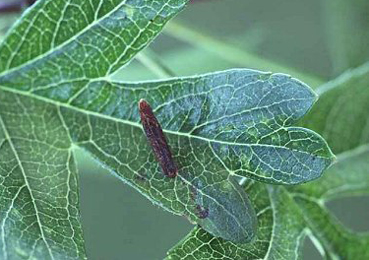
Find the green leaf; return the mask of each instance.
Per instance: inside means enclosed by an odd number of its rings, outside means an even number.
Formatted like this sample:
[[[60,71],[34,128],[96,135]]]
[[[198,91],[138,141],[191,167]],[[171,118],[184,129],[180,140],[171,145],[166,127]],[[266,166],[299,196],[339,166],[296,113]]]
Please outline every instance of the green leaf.
[[[64,128],[56,106],[45,103],[41,103],[36,100],[26,99],[16,95],[9,95],[0,90],[0,188],[1,200],[0,204],[1,224],[1,249],[0,253],[2,259],[23,259],[31,256],[37,259],[76,259],[85,258],[84,244],[80,222],[78,191],[78,181],[75,164],[71,148],[71,141],[65,128]]]
[[[369,166],[369,145],[364,145],[354,149],[340,154],[338,164],[333,166],[319,181],[319,183],[312,182],[312,183],[295,187],[294,190],[312,196],[318,200],[322,199],[328,201],[343,197],[362,195],[369,194],[369,176],[368,172]]]
[[[240,245],[214,237],[200,228],[196,228],[167,254],[169,259],[296,259],[301,257],[301,245],[306,235],[310,236],[322,253],[328,259],[364,259],[368,257],[369,233],[355,233],[342,225],[326,207],[327,202],[337,198],[369,194],[369,173],[368,169],[369,139],[363,138],[369,135],[369,130],[366,123],[368,107],[367,96],[369,92],[366,80],[369,74],[369,66],[365,65],[348,73],[338,79],[317,90],[322,96],[302,124],[318,130],[340,154],[336,163],[317,181],[302,185],[276,188],[269,185],[256,184],[249,181],[245,184],[245,189],[256,208],[259,227],[256,240],[251,244]],[[359,136],[351,134],[357,130],[363,134]],[[329,127],[333,131],[320,131]],[[343,139],[350,133],[351,139]]]
[[[167,259],[271,259],[296,259],[299,255],[299,248],[302,243],[301,241],[304,236],[304,226],[299,219],[303,217],[296,204],[293,203],[293,200],[283,187],[275,187],[263,184],[252,182],[247,182],[247,191],[256,208],[259,225],[257,240],[252,243],[246,244],[237,244],[217,238],[212,236],[201,228],[196,228],[173,249],[169,253]]]
[[[311,180],[320,176],[321,172],[330,165],[333,156],[323,140],[316,134],[304,128],[290,127],[308,111],[315,101],[315,95],[310,89],[300,82],[282,74],[271,74],[248,70],[232,70],[202,76],[164,81],[139,83],[135,84],[103,81],[92,81],[76,96],[66,102],[71,106],[84,112],[88,111],[106,115],[114,124],[117,119],[131,128],[119,132],[132,132],[132,128],[140,127],[137,107],[137,101],[143,98],[150,102],[170,141],[174,150],[197,144],[184,162],[177,162],[184,167],[196,158],[189,158],[193,152],[197,158],[208,149],[210,154],[200,156],[209,158],[216,157],[229,174],[254,178],[263,181],[273,183],[294,184]],[[82,142],[90,136],[85,132],[82,138],[78,137],[78,142]],[[118,142],[122,137],[117,134],[114,142]],[[49,90],[41,93],[46,96],[50,95]],[[80,118],[79,122],[84,123],[87,119]],[[221,100],[225,98],[229,99],[226,103]],[[101,123],[96,121],[90,124]],[[205,167],[199,165],[200,169]]]
[[[367,111],[369,110],[369,93],[367,90],[367,83],[369,79],[369,63],[367,63],[357,69],[346,72],[336,80],[326,84],[319,89],[320,97],[325,102],[318,102],[311,112],[303,120],[302,125],[311,128],[324,136],[336,154],[344,152],[366,144],[369,142],[369,116]]]
[[[156,203],[176,214],[186,216],[191,220],[200,224],[213,234],[235,241],[247,241],[252,238],[255,228],[252,212],[246,195],[242,193],[242,200],[236,198],[241,192],[237,185],[228,185],[229,175],[243,175],[269,182],[289,184],[308,181],[319,176],[332,160],[332,155],[322,139],[309,130],[286,127],[305,113],[315,99],[313,93],[303,84],[284,75],[271,75],[249,70],[235,70],[191,78],[177,79],[162,82],[129,84],[125,83],[93,82],[73,101],[68,103],[79,110],[61,109],[67,125],[72,127],[70,131],[74,142],[89,151],[100,161],[112,169],[127,182],[137,188]],[[180,169],[179,173],[180,177],[173,180],[165,178],[154,158],[140,129],[138,112],[136,108],[136,102],[142,98],[149,100],[163,126]],[[209,217],[202,219],[198,216],[198,201],[202,201],[200,206],[209,210]],[[223,97],[232,97],[231,103],[219,106]],[[135,147],[128,150],[122,153],[121,147]],[[255,133],[255,136],[245,136],[244,132]],[[254,96],[243,103],[249,93]],[[288,159],[292,164],[281,164]],[[102,113],[106,117],[100,118],[97,113]],[[101,97],[110,101],[102,103]],[[122,103],[126,104],[127,109],[123,109]],[[269,160],[278,156],[279,160]],[[200,198],[196,197],[198,193],[202,193]]]
[[[23,86],[23,90],[44,87],[62,85],[65,91],[70,91],[72,95],[76,89],[91,79],[108,76],[131,60],[133,56],[151,42],[154,37],[158,34],[166,22],[183,8],[187,0],[163,0],[156,2],[146,0],[80,1],[67,2],[60,0],[52,1],[40,1],[23,16],[22,22],[18,23],[0,47],[1,60],[0,69],[1,85]]]
[[[0,95],[1,143],[0,152],[5,154],[0,158],[2,183],[0,191],[9,199],[0,205],[2,228],[1,254],[6,258],[29,256],[46,259],[85,258],[79,219],[76,172],[73,160],[73,150],[76,146],[83,148],[123,180],[134,187],[153,202],[174,214],[186,216],[191,222],[199,224],[212,234],[240,244],[253,240],[256,230],[255,213],[246,193],[235,181],[235,177],[248,177],[273,184],[297,184],[318,178],[331,163],[334,157],[325,141],[313,131],[291,126],[309,111],[316,100],[316,95],[304,84],[283,74],[274,74],[242,69],[184,78],[178,78],[165,81],[130,83],[112,81],[109,76],[128,62],[158,34],[166,22],[184,7],[186,0],[77,1],[73,2],[41,0],[21,18],[0,47]],[[165,177],[158,165],[143,133],[136,103],[143,98],[150,102],[166,134],[179,170],[179,176],[173,179]],[[17,243],[6,240],[13,236]]]
[[[82,259],[86,258],[80,220],[77,177],[73,154],[73,145],[69,130],[63,118],[60,102],[66,102],[92,79],[108,75],[126,63],[158,34],[166,22],[183,8],[186,1],[175,0],[147,1],[143,0],[131,1],[80,1],[45,0],[39,1],[22,16],[0,46],[0,215],[1,225],[0,258],[5,259],[36,258],[41,259]],[[41,93],[45,93],[45,98],[40,100]]]

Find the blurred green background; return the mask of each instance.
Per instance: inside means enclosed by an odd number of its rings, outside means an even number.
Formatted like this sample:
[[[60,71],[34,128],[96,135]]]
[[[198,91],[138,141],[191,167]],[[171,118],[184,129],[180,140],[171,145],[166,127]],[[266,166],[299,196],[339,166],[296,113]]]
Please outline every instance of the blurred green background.
[[[197,0],[168,25],[166,31],[156,39],[144,55],[116,74],[115,78],[128,81],[155,79],[159,77],[143,65],[148,62],[147,57],[159,60],[170,69],[163,76],[174,75],[178,76],[191,75],[237,67],[244,67],[270,71],[287,73],[304,81],[314,88],[334,78],[345,70],[359,66],[369,59],[369,1],[356,0],[354,4],[346,0],[204,0]],[[77,155],[80,170],[81,198],[81,209],[87,249],[90,260],[118,260],[122,259],[145,260],[162,259],[168,250],[180,240],[192,229],[192,225],[185,219],[170,214],[155,206],[132,188],[124,184],[81,151]],[[369,231],[369,198],[352,198],[330,203],[329,207],[346,226],[358,231]],[[322,259],[308,238],[304,248],[304,260]],[[0,19],[0,30],[6,26]]]

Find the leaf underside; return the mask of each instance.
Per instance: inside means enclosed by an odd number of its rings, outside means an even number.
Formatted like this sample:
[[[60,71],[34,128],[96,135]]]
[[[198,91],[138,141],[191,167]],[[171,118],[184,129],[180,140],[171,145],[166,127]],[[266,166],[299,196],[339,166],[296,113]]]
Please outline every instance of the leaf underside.
[[[186,216],[191,222],[197,223],[214,235],[237,242],[246,242],[253,238],[256,229],[255,216],[248,196],[236,181],[236,177],[244,177],[273,184],[297,184],[318,178],[331,163],[334,157],[324,140],[312,130],[291,126],[308,112],[316,100],[316,95],[304,84],[285,75],[265,73],[246,69],[233,70],[193,77],[154,82],[127,83],[111,81],[109,76],[128,62],[158,34],[167,21],[184,7],[186,0],[69,1],[55,0],[41,0],[25,13],[0,46],[0,191],[1,195],[0,212],[1,228],[0,253],[3,259],[16,259],[29,256],[42,259],[86,259],[79,214],[78,181],[72,150],[77,146],[86,150],[123,180],[138,190],[153,202],[174,214]],[[179,170],[179,178],[169,179],[164,176],[153,155],[140,125],[137,103],[142,97],[150,102],[166,134]],[[275,193],[280,189],[250,181],[251,186],[257,185],[263,190]],[[208,211],[205,219],[199,209]],[[258,233],[262,232],[263,225],[259,223]]]
[[[240,245],[214,237],[201,228],[196,228],[176,246],[168,252],[168,259],[301,259],[301,246],[306,235],[310,236],[320,247],[325,258],[330,259],[364,259],[369,258],[369,233],[356,233],[344,226],[336,218],[326,207],[326,203],[332,200],[344,197],[356,196],[369,194],[369,135],[367,126],[369,121],[367,113],[369,93],[367,85],[369,74],[369,63],[355,70],[347,73],[339,79],[320,88],[321,97],[307,117],[300,124],[309,127],[321,133],[332,146],[334,151],[339,153],[338,160],[319,180],[304,185],[279,187],[259,184],[252,181],[246,182],[245,189],[256,208],[259,227],[256,242],[244,245]],[[357,126],[354,131],[361,131],[361,135],[352,134],[352,126]],[[350,132],[350,138],[346,137]]]
[[[50,0],[39,1],[22,16],[0,46],[0,191],[1,195],[0,212],[1,227],[0,258],[5,259],[33,258],[42,259],[77,259],[86,258],[80,220],[77,177],[72,148],[74,141],[70,132],[71,127],[64,122],[61,105],[72,99],[91,80],[109,75],[126,63],[158,34],[166,22],[183,8],[186,1],[173,0],[153,1],[125,1]],[[31,93],[33,90],[50,94]]]

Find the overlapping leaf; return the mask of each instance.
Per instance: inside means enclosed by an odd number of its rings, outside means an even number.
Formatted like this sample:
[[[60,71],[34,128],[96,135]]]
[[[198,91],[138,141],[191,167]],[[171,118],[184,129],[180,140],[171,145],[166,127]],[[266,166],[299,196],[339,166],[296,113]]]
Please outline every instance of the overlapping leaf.
[[[189,78],[176,79],[160,82],[127,83],[113,82],[107,77],[130,60],[134,55],[148,44],[168,20],[184,6],[186,0],[69,1],[38,1],[14,28],[0,47],[0,91],[1,191],[4,201],[1,205],[1,253],[4,258],[14,259],[25,256],[47,259],[85,258],[85,253],[79,220],[77,182],[72,150],[74,145],[83,147],[125,181],[136,188],[155,203],[176,214],[183,215],[204,227],[210,233],[237,242],[249,242],[255,231],[253,209],[245,192],[234,180],[234,175],[245,176],[270,183],[295,184],[315,179],[331,164],[333,156],[325,142],[320,136],[309,130],[291,126],[309,110],[317,97],[306,85],[285,75],[265,73],[248,70],[233,70]],[[153,107],[165,131],[180,169],[178,178],[168,179],[161,173],[139,124],[137,101],[146,98]]]
[[[306,234],[312,237],[322,250],[326,258],[333,259],[368,259],[369,233],[355,233],[343,226],[328,210],[325,205],[326,202],[340,197],[367,194],[369,190],[368,158],[369,154],[368,141],[367,137],[369,133],[366,123],[369,119],[367,113],[361,111],[368,111],[368,86],[369,65],[364,66],[348,73],[339,79],[320,88],[321,97],[314,108],[302,123],[319,131],[326,137],[335,150],[340,152],[337,163],[331,167],[321,179],[305,185],[278,188],[257,184],[251,183],[245,187],[256,207],[259,225],[257,239],[254,243],[242,245],[234,244],[212,236],[200,228],[196,228],[181,242],[168,253],[168,259],[295,259],[301,256],[301,243]],[[353,131],[359,131],[362,135],[352,135]],[[321,131],[328,128],[333,131]],[[352,137],[346,140],[348,133]]]

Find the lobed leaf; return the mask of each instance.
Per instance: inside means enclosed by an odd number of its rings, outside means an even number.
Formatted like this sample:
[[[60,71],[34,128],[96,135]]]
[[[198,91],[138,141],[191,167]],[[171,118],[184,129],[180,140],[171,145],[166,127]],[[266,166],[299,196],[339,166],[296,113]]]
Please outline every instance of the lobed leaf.
[[[72,150],[73,144],[59,106],[60,100],[69,98],[92,79],[106,76],[125,64],[160,32],[165,23],[184,7],[186,0],[162,0],[158,1],[136,0],[91,1],[83,0],[64,1],[60,0],[40,0],[24,14],[0,45],[0,192],[1,196],[0,211],[1,229],[0,254],[2,259],[36,258],[41,259],[82,259],[86,258],[80,222],[77,175]],[[42,92],[42,88],[50,89],[49,93],[53,99],[40,99],[32,90]]]
[[[69,1],[59,0],[45,0],[36,2],[34,7],[30,8],[9,34],[0,47],[0,84],[23,90],[52,87],[62,89],[67,96],[75,94],[81,86],[87,84],[90,79],[108,76],[127,63],[142,49],[150,43],[161,30],[167,21],[180,11],[184,6],[187,0],[162,0],[158,1],[142,0],[113,0],[109,1],[91,0],[73,0]]]
[[[152,201],[173,213],[185,216],[214,235],[239,243],[251,242],[256,232],[255,213],[246,193],[235,181],[235,176],[248,177],[273,184],[296,184],[318,178],[331,163],[334,157],[326,143],[318,134],[304,128],[292,127],[314,104],[317,96],[304,84],[283,74],[273,74],[243,69],[165,81],[132,83],[110,81],[109,76],[122,66],[126,64],[158,34],[166,22],[184,7],[186,0],[67,1],[41,0],[24,15],[0,46],[0,153],[4,155],[0,159],[2,184],[0,192],[4,194],[4,203],[0,204],[2,230],[1,253],[5,259],[27,256],[51,259],[65,259],[86,258],[79,219],[77,183],[72,150],[74,146],[82,147],[122,179],[137,189]],[[178,178],[168,179],[162,173],[148,145],[139,122],[137,103],[141,98],[148,100],[154,109],[172,148],[174,157],[180,169]],[[268,192],[280,191],[284,188],[270,188]],[[286,197],[285,192],[275,196]],[[277,246],[275,250],[285,250]],[[284,203],[282,199],[275,204]]]
[[[331,162],[330,152],[321,138],[305,129],[278,129],[293,122],[304,114],[316,98],[309,89],[297,81],[283,75],[270,75],[248,70],[235,70],[191,78],[177,79],[161,82],[136,84],[101,82],[92,82],[76,97],[67,103],[79,110],[79,112],[64,108],[62,112],[67,125],[72,125],[71,135],[75,143],[89,151],[98,159],[119,175],[126,181],[137,188],[154,202],[179,215],[183,215],[207,229],[212,234],[238,242],[248,242],[254,235],[256,229],[253,211],[245,193],[234,184],[229,185],[229,176],[236,174],[247,174],[252,171],[260,179],[273,182],[275,175],[276,182],[294,183],[316,178]],[[173,151],[175,160],[179,166],[181,178],[173,180],[166,179],[151,154],[145,138],[140,130],[137,103],[142,98],[147,99],[156,111]],[[262,159],[272,158],[278,153],[280,160],[276,162],[276,167],[260,166]],[[290,175],[277,168],[287,158],[294,164],[286,168],[294,171]],[[220,101],[225,96],[232,97],[226,107],[219,107]],[[245,93],[250,93],[256,98],[249,98],[249,102],[243,103]],[[199,212],[199,207],[208,212],[204,219]],[[256,137],[249,137],[243,132],[250,132],[254,130]],[[243,167],[239,162],[239,157],[249,164]],[[292,139],[295,133],[296,140],[287,140],[289,134]],[[106,118],[100,118],[96,113],[104,114]],[[271,180],[262,175],[271,175]],[[266,123],[266,119],[271,125],[270,129]]]
[[[100,80],[92,81],[79,91],[78,95],[64,101],[59,99],[61,90],[47,89],[32,91],[26,94],[3,86],[3,92],[12,92],[26,99],[35,98],[58,106],[65,125],[74,144],[84,148],[155,202],[174,213],[187,216],[190,220],[200,224],[213,234],[239,242],[249,241],[254,235],[256,226],[252,209],[245,193],[229,181],[230,175],[243,174],[270,182],[293,183],[306,181],[318,177],[333,159],[329,149],[318,135],[305,129],[287,127],[305,114],[315,100],[315,95],[303,84],[284,75],[273,75],[247,70],[236,70],[191,78],[151,83],[130,84],[126,83],[114,83]],[[173,149],[175,160],[179,164],[181,177],[174,180],[166,180],[154,160],[141,129],[136,102],[141,98],[148,99],[157,113],[159,119]],[[199,214],[199,207],[210,212],[204,220]],[[219,107],[220,101],[226,96],[230,97],[229,104]],[[247,104],[241,101],[249,96]],[[49,95],[54,95],[56,100],[49,99]],[[291,164],[281,164],[288,160]],[[252,137],[244,132],[253,133]]]
[[[290,184],[305,182],[319,177],[323,170],[331,164],[333,156],[323,139],[312,131],[291,126],[307,112],[316,100],[315,94],[306,86],[298,81],[282,74],[271,74],[248,70],[235,70],[190,78],[177,79],[161,82],[132,84],[97,80],[92,80],[81,87],[75,95],[66,95],[65,89],[54,86],[30,89],[28,93],[32,96],[55,100],[84,113],[93,112],[113,121],[118,120],[135,128],[140,127],[136,100],[143,98],[148,100],[156,111],[165,132],[171,137],[196,143],[198,151],[209,150],[220,162],[230,174],[248,177],[271,183]],[[128,128],[120,132],[132,132]],[[187,164],[182,162],[183,167]]]
[[[327,209],[325,203],[330,200],[346,196],[355,196],[369,193],[368,154],[368,141],[365,137],[368,131],[360,116],[368,116],[363,111],[367,111],[367,104],[365,98],[369,92],[367,86],[368,64],[347,73],[344,76],[317,90],[322,96],[307,117],[301,124],[315,129],[321,133],[336,150],[341,152],[336,163],[317,181],[302,185],[276,188],[259,184],[263,187],[257,187],[258,197],[254,195],[255,191],[253,185],[246,185],[245,189],[256,208],[259,230],[256,240],[252,243],[245,245],[236,244],[216,238],[200,228],[196,228],[185,238],[169,251],[167,259],[298,259],[301,255],[301,244],[306,235],[310,236],[321,249],[323,256],[328,258],[357,259],[368,258],[369,233],[355,233],[342,225]],[[352,126],[363,134],[360,136],[352,135]],[[276,201],[283,196],[283,206],[277,207]],[[344,138],[351,133],[352,139],[343,142]],[[329,127],[330,131],[320,131]],[[333,131],[337,127],[341,131]]]

